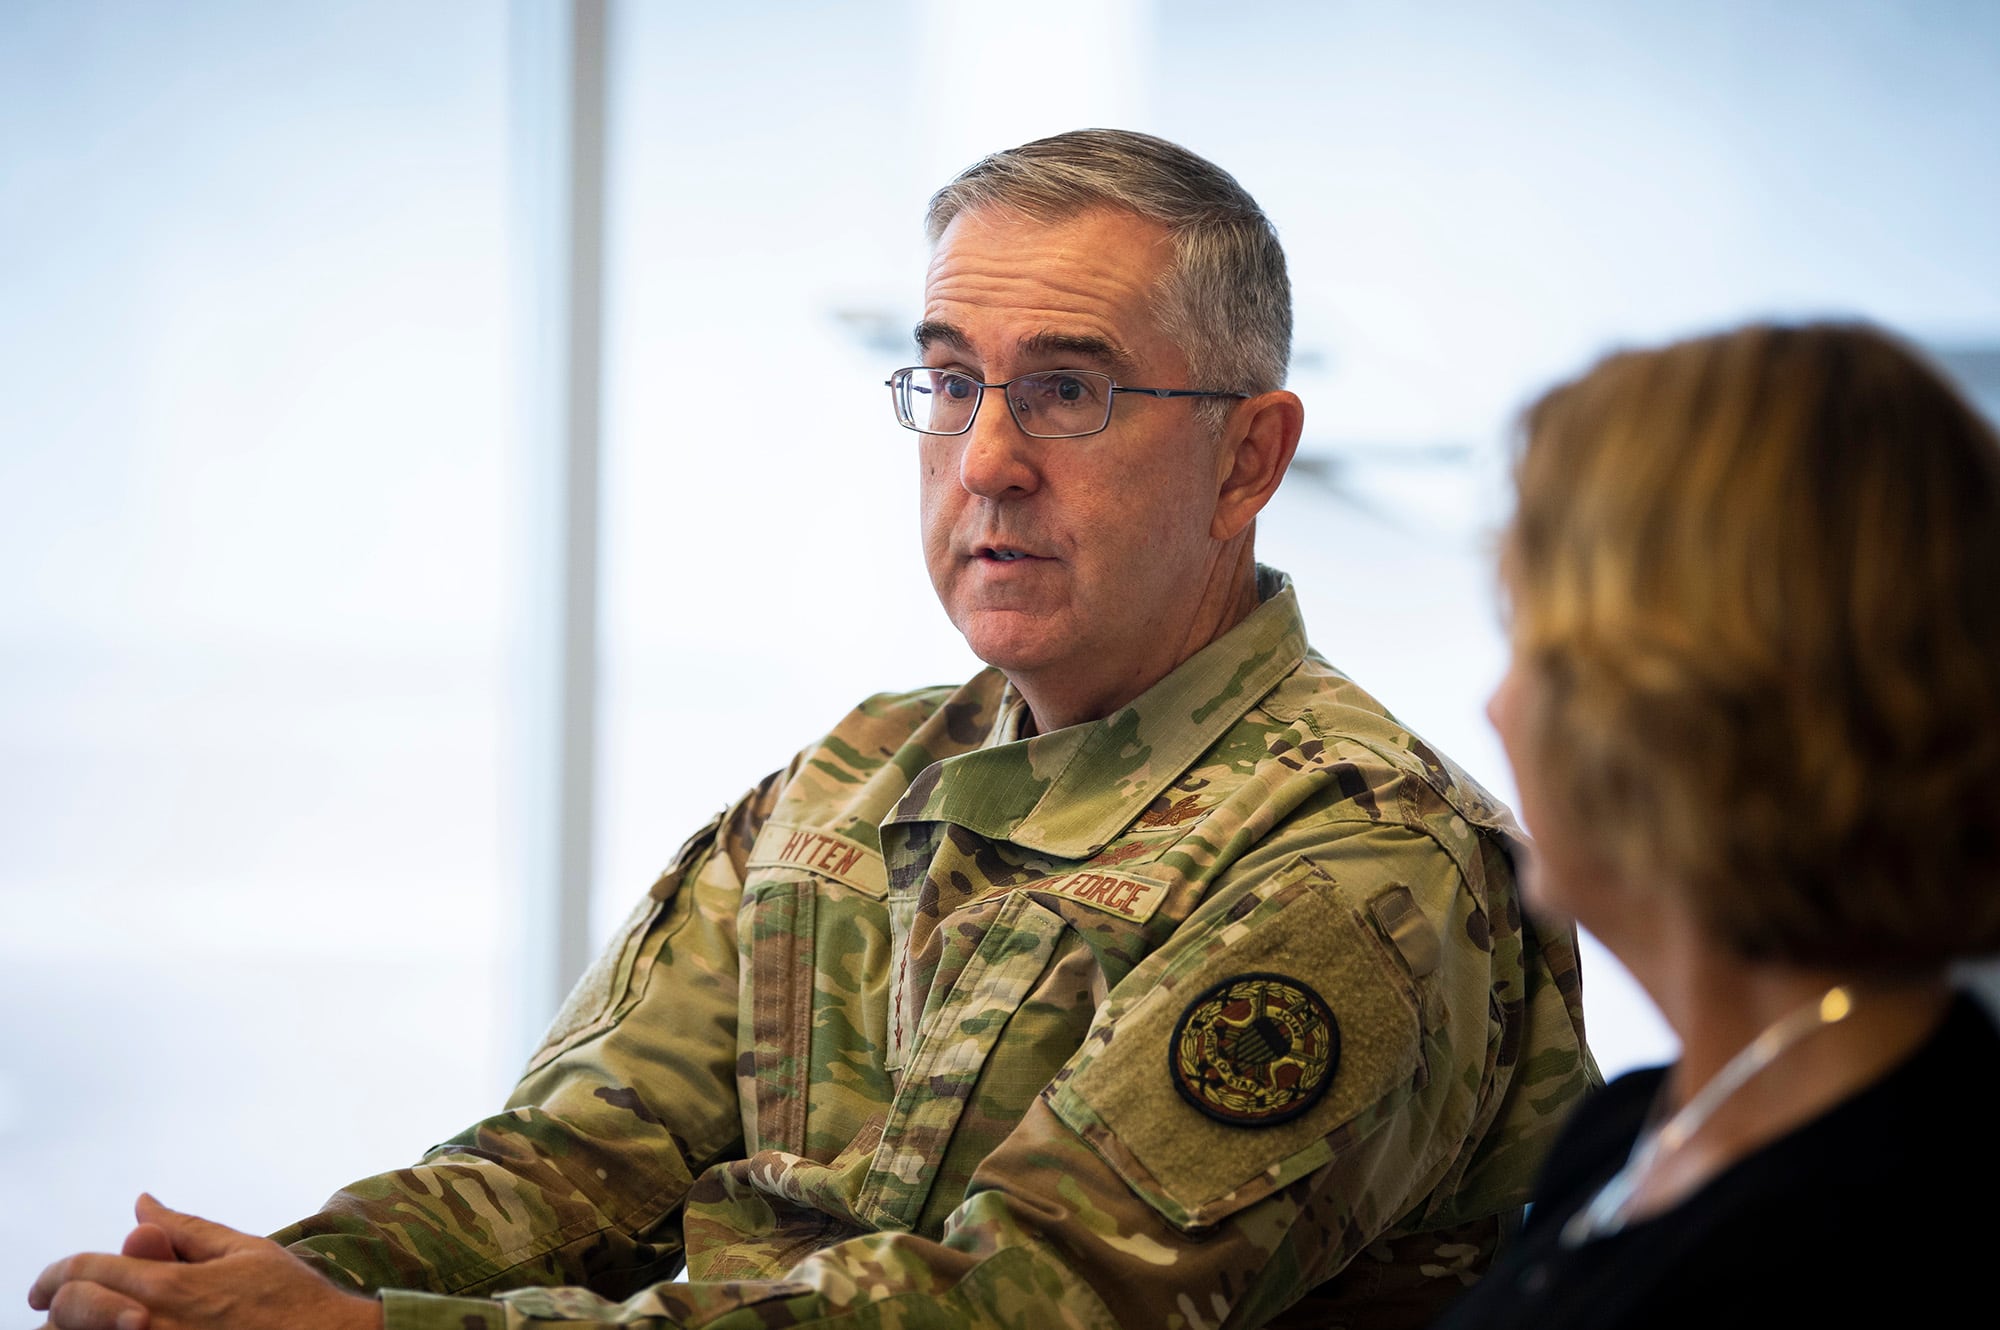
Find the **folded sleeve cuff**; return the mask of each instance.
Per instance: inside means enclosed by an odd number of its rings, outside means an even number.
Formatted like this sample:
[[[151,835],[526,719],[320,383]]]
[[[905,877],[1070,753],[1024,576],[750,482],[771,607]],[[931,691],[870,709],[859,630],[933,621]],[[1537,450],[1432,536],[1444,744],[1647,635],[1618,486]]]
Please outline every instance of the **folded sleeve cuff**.
[[[504,1304],[486,1299],[441,1295],[401,1290],[384,1290],[380,1295],[384,1310],[384,1330],[507,1330],[507,1315]]]

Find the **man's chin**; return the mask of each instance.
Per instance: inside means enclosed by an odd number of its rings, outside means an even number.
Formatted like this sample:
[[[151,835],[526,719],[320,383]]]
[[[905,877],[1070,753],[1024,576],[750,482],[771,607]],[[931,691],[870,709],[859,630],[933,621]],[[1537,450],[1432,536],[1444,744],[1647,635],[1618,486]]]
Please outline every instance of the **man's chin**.
[[[1060,667],[1068,653],[1068,643],[1056,641],[1045,624],[1020,613],[986,611],[974,616],[970,622],[959,625],[968,647],[980,660],[1017,680],[1024,675],[1034,675]]]
[[[985,646],[969,637],[966,642],[974,655],[987,665],[998,669],[1019,685],[1023,679],[1038,677],[1053,672],[1060,663],[1043,652],[1011,646]]]

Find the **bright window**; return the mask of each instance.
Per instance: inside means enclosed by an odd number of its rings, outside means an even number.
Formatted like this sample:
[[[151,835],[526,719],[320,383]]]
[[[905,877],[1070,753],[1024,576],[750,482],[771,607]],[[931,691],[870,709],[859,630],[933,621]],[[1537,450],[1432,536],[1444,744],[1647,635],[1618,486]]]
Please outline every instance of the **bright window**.
[[[13,4],[0,8],[0,246],[9,257],[0,317],[0,1068],[0,1291],[17,1300],[44,1263],[73,1249],[116,1247],[139,1189],[254,1230],[294,1219],[344,1181],[408,1159],[483,1112],[511,1082],[490,1017],[501,995],[498,798],[504,350],[504,11],[490,6],[351,2],[333,6]]]

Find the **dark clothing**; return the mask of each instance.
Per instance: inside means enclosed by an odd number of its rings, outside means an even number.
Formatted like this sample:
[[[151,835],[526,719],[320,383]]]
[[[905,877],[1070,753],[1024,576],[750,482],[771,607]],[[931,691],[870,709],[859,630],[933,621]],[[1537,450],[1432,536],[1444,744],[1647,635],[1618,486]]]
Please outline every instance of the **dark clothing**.
[[[1624,1163],[1667,1071],[1659,1067],[1622,1076],[1578,1109],[1545,1165],[1523,1234],[1487,1276],[1440,1321],[1435,1330],[1493,1330],[1500,1327],[1672,1327],[1713,1330],[1731,1326],[1987,1325],[2000,1315],[1994,1275],[2000,1258],[2000,1033],[1979,1003],[1961,994],[1932,1038],[1882,1080],[1735,1164],[1676,1207],[1568,1251],[1558,1241],[1563,1226]]]

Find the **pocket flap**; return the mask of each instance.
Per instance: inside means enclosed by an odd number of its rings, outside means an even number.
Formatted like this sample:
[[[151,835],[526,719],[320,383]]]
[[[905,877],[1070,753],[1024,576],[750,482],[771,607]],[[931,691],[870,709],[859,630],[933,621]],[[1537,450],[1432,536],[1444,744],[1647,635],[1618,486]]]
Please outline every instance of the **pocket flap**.
[[[1337,1158],[1344,1146],[1367,1138],[1427,1082],[1417,998],[1406,966],[1312,864],[1300,859],[1262,910],[1217,940],[1211,954],[1166,979],[1088,1040],[1078,1065],[1044,1093],[1054,1112],[1095,1147],[1143,1200],[1182,1230],[1204,1229]],[[1316,1061],[1314,1037],[1328,1023],[1337,1046],[1329,1068]]]

